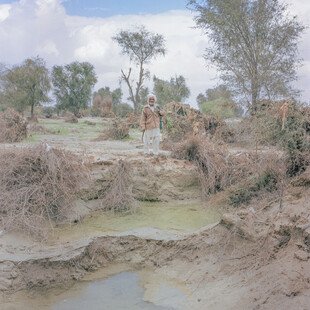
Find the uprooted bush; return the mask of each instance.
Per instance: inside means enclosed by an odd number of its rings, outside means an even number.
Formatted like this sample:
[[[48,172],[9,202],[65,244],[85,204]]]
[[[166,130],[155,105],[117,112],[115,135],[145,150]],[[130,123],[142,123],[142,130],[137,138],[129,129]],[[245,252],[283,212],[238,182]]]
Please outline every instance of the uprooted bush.
[[[205,115],[198,110],[192,108],[188,105],[183,104],[175,102],[172,102],[167,104],[164,108],[165,115],[164,119],[165,129],[165,134],[164,147],[170,150],[172,143],[176,143],[184,140],[184,137],[189,135],[193,133],[195,135],[203,135],[211,137],[220,138],[226,137],[224,133],[224,129],[225,125],[220,119],[220,118],[209,115]],[[221,126],[223,133],[216,134]]]
[[[26,138],[27,136],[27,121],[23,118],[24,117],[13,109],[9,108],[3,112],[0,113],[0,142],[19,142]]]
[[[97,141],[102,140],[110,140],[108,139],[117,140],[121,140],[129,137],[129,126],[125,119],[116,118],[114,119],[113,119],[105,132],[104,132],[96,139]]]
[[[247,138],[247,143],[254,147],[261,145],[271,145],[279,147],[287,154],[287,172],[288,176],[293,176],[303,172],[310,163],[309,159],[310,147],[310,134],[308,128],[310,121],[310,116],[309,107],[303,107],[295,102],[278,101],[280,102],[262,101],[256,114],[240,123],[238,138],[240,142],[245,142]]]
[[[70,207],[81,184],[87,175],[87,169],[82,163],[81,159],[69,152],[63,150],[55,149],[43,144],[35,147],[20,149],[5,149],[0,151],[0,222],[1,228],[8,231],[13,230],[25,232],[37,238],[45,238],[55,222],[64,219],[65,210]]]
[[[172,153],[172,156],[181,159],[185,159],[193,162],[196,164],[200,181],[204,196],[206,196],[230,188],[230,202],[235,205],[249,202],[251,198],[256,197],[258,192],[264,191],[271,192],[278,189],[284,179],[285,163],[284,159],[272,154],[268,155],[264,153],[260,156],[253,154],[244,153],[236,154],[230,154],[227,148],[223,145],[218,145],[206,137],[190,136],[185,141],[178,144]]]
[[[132,192],[132,177],[130,163],[120,160],[117,164],[110,169],[109,174],[110,174],[109,181],[100,198],[102,199],[102,209],[115,212],[124,212],[122,213],[134,212],[138,206]]]
[[[195,163],[197,167],[204,195],[208,195],[224,189],[227,185],[229,181],[228,177],[229,175],[229,164],[227,160],[227,151],[225,147],[217,145],[207,138],[199,136],[189,136],[186,140],[176,145],[172,153],[172,156],[180,159],[185,159]]]
[[[276,170],[275,167],[270,168],[269,167],[260,170],[256,175],[252,175],[245,180],[241,182],[236,186],[230,190],[229,197],[229,204],[230,204],[236,207],[243,204],[247,204],[255,197],[261,197],[265,193],[270,193],[280,189],[283,176],[281,172]]]

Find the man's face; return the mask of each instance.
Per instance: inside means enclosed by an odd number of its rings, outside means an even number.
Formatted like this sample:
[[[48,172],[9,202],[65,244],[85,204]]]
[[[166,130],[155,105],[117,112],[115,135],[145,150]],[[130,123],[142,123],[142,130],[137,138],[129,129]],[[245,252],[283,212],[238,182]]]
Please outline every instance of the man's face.
[[[154,106],[155,102],[155,98],[154,97],[150,97],[149,100],[149,104],[150,106]]]

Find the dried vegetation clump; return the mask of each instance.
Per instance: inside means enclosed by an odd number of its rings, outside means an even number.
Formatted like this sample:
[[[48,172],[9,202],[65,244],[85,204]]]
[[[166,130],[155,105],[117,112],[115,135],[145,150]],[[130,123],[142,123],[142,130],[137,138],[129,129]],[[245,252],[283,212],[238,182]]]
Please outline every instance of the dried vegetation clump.
[[[102,209],[115,212],[124,212],[126,213],[135,211],[138,205],[133,195],[132,188],[132,170],[129,163],[122,160],[118,160],[120,161],[110,169],[109,174],[110,174],[109,181],[100,198],[102,199]]]
[[[9,108],[3,112],[0,113],[0,142],[19,142],[26,138],[27,136],[27,121],[23,118],[24,117],[13,109]]]
[[[255,156],[250,160],[242,164],[245,169],[235,174],[235,181],[229,189],[228,201],[230,205],[237,206],[250,203],[253,198],[260,198],[261,200],[266,196],[273,194],[281,196],[288,180],[286,176],[286,166],[284,158],[278,157],[271,154],[266,155]],[[232,165],[239,169],[240,162],[236,164],[236,158],[232,157]]]
[[[81,182],[87,177],[87,170],[80,158],[69,152],[62,150],[50,148],[49,146],[43,144],[38,146],[25,149],[5,149],[0,151],[0,223],[2,229],[22,231],[38,238],[42,238],[46,237],[53,223],[63,219],[66,208],[70,207],[80,187]]]
[[[229,171],[228,161],[226,156],[227,152],[226,148],[215,144],[211,140],[201,136],[190,136],[190,137],[176,145],[171,155],[179,159],[185,159],[194,162],[197,167],[204,195],[208,195],[224,189],[227,186]]]
[[[73,114],[69,113],[68,112],[65,116],[65,119],[64,119],[66,123],[78,123],[78,117]]]
[[[99,94],[98,94],[93,98],[91,114],[94,116],[105,117],[114,117],[114,114],[112,110],[112,97],[110,96],[103,96]]]
[[[229,203],[236,205],[247,203],[253,198],[264,192],[273,192],[277,190],[282,189],[283,181],[285,177],[285,163],[284,159],[272,154],[261,154],[259,157],[256,153],[251,154],[247,153],[233,154],[229,153],[228,148],[224,145],[220,145],[202,136],[191,136],[184,141],[176,145],[171,156],[181,159],[185,159],[194,162],[197,168],[202,189],[205,197],[220,191],[229,189]]]
[[[43,125],[41,125],[36,123],[32,123],[27,126],[29,127],[27,127],[30,134],[31,135],[32,133],[43,134],[57,134],[57,132],[50,130]]]
[[[252,147],[257,148],[262,145],[266,146],[270,145],[279,147],[287,154],[287,175],[293,176],[303,172],[310,163],[309,155],[310,151],[310,108],[302,106],[294,102],[286,101],[282,101],[274,102],[265,100],[260,103],[258,111],[252,116],[244,120],[239,124],[236,136],[238,143]]]
[[[111,122],[106,131],[99,136],[96,140],[96,141],[113,139],[111,140],[121,140],[129,137],[129,126],[126,120],[120,118],[116,118],[111,121]]]
[[[164,144],[168,146],[176,142],[183,141],[185,136],[194,135],[201,136],[201,135],[216,139],[220,138],[224,141],[230,142],[232,138],[232,132],[228,132],[229,128],[221,119],[210,115],[208,116],[197,110],[187,105],[180,103],[175,102],[171,102],[164,106],[165,115],[164,122],[165,126],[166,138]]]
[[[132,128],[139,128],[140,115],[137,114],[132,112],[133,113],[128,113],[126,117],[126,121],[127,121],[129,127]]]

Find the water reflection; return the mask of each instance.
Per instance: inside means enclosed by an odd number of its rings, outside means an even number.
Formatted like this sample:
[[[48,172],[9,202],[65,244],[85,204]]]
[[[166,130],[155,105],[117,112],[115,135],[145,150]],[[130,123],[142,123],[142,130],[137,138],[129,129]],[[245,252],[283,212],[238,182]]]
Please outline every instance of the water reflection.
[[[53,305],[52,309],[55,310],[100,310],[104,309],[111,310],[137,310],[141,309],[146,310],[168,310],[176,309],[173,307],[167,307],[157,306],[148,302],[143,301],[144,289],[139,284],[139,275],[131,272],[124,272],[109,278],[89,283],[80,291],[79,296],[71,297],[67,299],[60,301]]]

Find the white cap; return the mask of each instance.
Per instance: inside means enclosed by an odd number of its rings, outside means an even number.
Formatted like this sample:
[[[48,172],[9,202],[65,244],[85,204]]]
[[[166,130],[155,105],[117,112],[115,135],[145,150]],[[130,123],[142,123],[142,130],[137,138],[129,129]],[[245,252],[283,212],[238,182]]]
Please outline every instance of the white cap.
[[[148,103],[150,98],[154,98],[156,103],[157,99],[155,95],[151,93],[151,95],[150,93],[147,97],[147,101]]]

